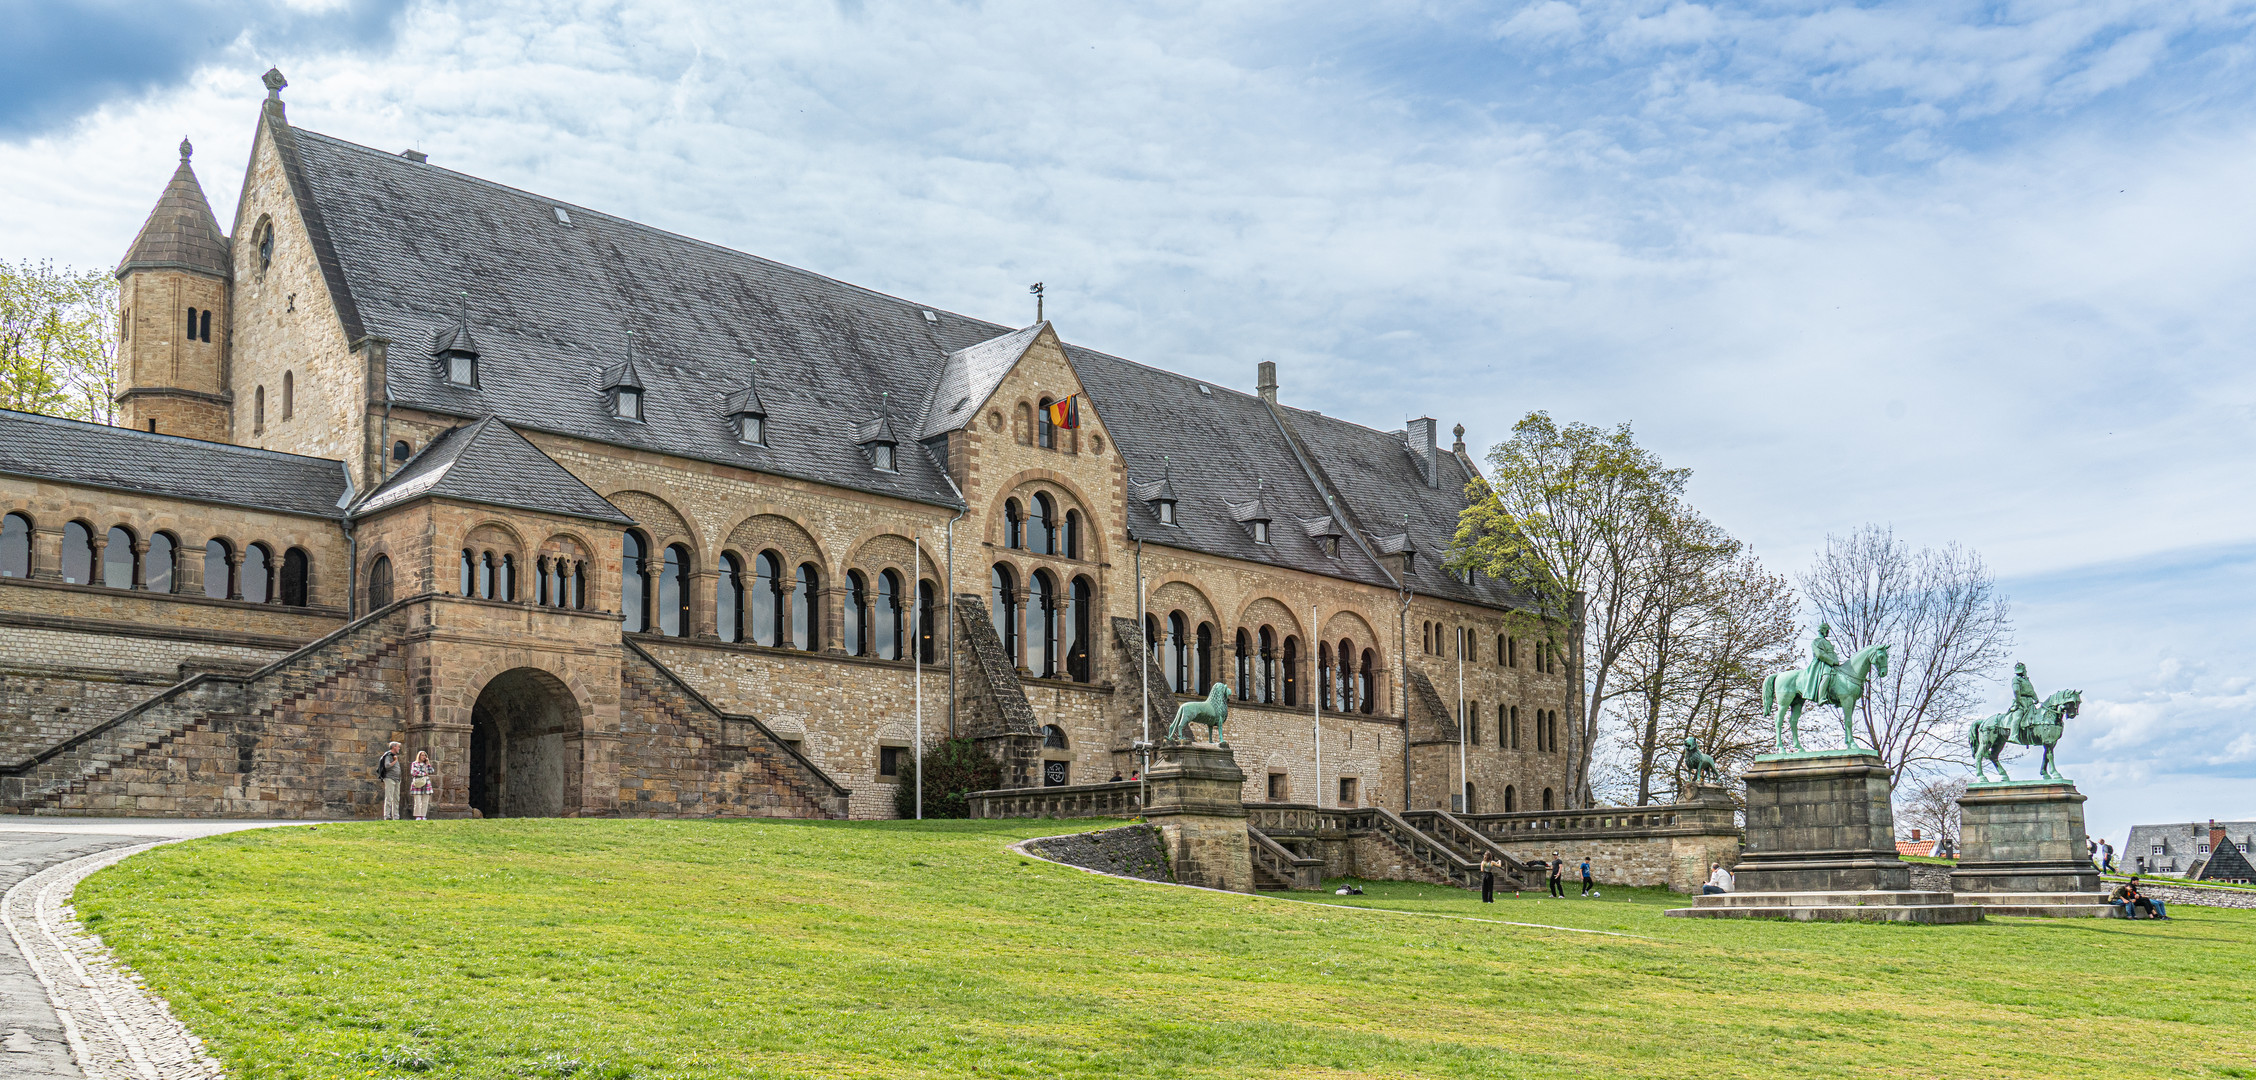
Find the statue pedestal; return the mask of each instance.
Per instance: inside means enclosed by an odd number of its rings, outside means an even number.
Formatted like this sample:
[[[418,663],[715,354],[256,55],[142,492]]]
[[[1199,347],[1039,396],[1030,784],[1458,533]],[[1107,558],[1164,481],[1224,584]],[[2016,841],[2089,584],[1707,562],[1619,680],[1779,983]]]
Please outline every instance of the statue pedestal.
[[[2082,796],[2070,782],[2034,781],[1972,784],[1958,801],[1962,812],[1960,861],[1950,880],[1960,902],[1978,904],[1991,914],[2048,917],[2099,917],[2109,913],[2097,873],[2088,857]]]
[[[1146,776],[1150,790],[1143,817],[1161,831],[1179,883],[1237,892],[1252,892],[1254,883],[1243,791],[1244,777],[1229,747],[1211,744],[1168,744],[1157,747],[1155,759]]]
[[[1955,903],[1951,893],[1912,891],[1908,869],[1896,853],[1888,771],[1879,757],[1866,750],[1763,755],[1746,770],[1746,849],[1736,865],[1734,893],[1700,896],[1693,907],[1666,912],[1679,917],[1794,919],[1804,921],[1885,921],[1931,923],[1980,922],[1983,909]]]

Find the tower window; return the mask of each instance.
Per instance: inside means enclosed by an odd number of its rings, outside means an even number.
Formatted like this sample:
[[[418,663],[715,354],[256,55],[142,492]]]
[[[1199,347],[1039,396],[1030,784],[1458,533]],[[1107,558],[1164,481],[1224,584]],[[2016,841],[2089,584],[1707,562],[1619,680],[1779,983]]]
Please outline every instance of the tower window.
[[[294,414],[294,372],[286,371],[282,383],[282,419],[287,420],[292,418]]]
[[[199,314],[200,331],[198,335],[199,340],[206,343],[211,342],[211,313],[208,309]]]
[[[412,455],[412,449],[410,443],[404,440],[396,441],[392,449],[392,457],[395,462],[406,462]]]
[[[273,228],[269,221],[261,224],[258,236],[257,248],[259,259],[259,267],[261,271],[268,269],[271,263],[274,244]]]

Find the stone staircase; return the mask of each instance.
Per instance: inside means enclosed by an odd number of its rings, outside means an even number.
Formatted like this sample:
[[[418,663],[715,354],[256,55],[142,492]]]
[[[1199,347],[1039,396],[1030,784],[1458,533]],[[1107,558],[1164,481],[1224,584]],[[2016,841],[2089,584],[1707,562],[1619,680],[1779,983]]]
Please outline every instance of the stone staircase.
[[[631,639],[626,639],[621,674],[622,734],[670,744],[675,753],[642,755],[635,764],[623,766],[619,813],[625,816],[732,816],[822,818],[846,818],[850,792],[751,715],[725,713]]]
[[[1260,891],[1315,890],[1322,888],[1324,860],[1318,858],[1298,855],[1259,830],[1248,826],[1248,835],[1255,890]]]
[[[351,817],[356,802],[374,798],[366,783],[353,783],[350,771],[375,755],[380,741],[402,721],[409,697],[399,646],[405,621],[403,600],[370,614],[249,674],[205,673],[194,675],[108,720],[0,767],[0,812],[43,814],[191,814],[209,816]]]

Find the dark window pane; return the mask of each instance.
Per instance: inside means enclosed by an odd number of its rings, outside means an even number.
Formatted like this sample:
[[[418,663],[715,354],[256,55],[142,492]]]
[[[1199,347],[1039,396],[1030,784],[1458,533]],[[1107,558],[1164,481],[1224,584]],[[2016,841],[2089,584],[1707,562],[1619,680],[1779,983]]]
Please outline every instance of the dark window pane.
[[[30,577],[31,529],[29,520],[22,515],[10,513],[0,523],[0,577],[26,578]]]

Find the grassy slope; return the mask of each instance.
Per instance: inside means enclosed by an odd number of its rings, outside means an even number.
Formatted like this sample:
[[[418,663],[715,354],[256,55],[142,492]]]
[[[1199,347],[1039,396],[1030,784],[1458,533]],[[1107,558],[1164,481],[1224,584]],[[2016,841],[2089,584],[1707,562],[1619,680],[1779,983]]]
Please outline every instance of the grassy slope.
[[[2256,1076],[2249,972],[2256,969],[2256,913],[2188,908],[2179,922],[1999,920],[1973,927],[1758,924],[1661,918],[1667,894],[1608,889],[1603,900],[1505,900],[1485,910],[1471,895],[1429,886],[1377,884],[1356,904],[1613,930],[1640,938],[1370,912],[1105,879],[1005,853],[1007,841],[1071,830],[1071,823],[464,821],[260,830],[162,848],[93,877],[78,892],[80,914],[161,991],[237,1077],[498,1076],[1478,1076]]]

